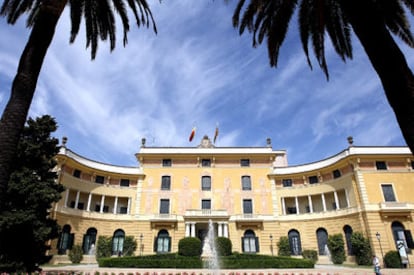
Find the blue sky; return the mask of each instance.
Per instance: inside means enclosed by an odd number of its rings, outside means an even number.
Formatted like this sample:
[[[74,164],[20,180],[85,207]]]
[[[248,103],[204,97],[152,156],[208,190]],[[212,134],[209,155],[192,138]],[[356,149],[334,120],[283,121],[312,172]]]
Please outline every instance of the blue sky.
[[[131,18],[131,30],[126,48],[122,44],[122,26],[118,25],[116,49],[110,54],[109,44],[100,42],[96,59],[90,61],[90,51],[85,48],[85,35],[81,31],[74,44],[69,44],[70,23],[67,11],[60,20],[55,37],[46,57],[30,112],[31,117],[49,114],[55,117],[59,126],[56,137],[68,136],[68,147],[80,155],[94,160],[117,165],[137,166],[134,154],[139,150],[141,138],[146,137],[148,146],[197,146],[204,134],[213,136],[217,123],[220,130],[216,146],[265,146],[268,136],[275,150],[287,150],[289,165],[313,162],[334,155],[347,147],[347,137],[352,135],[356,146],[400,146],[405,144],[394,115],[386,99],[380,82],[358,42],[354,41],[354,59],[343,63],[330,47],[328,38],[326,54],[330,75],[328,82],[315,61],[311,70],[308,65],[299,40],[296,22],[292,21],[288,35],[281,49],[277,68],[270,68],[265,44],[253,49],[251,43],[251,34],[240,35],[232,26],[231,17],[236,2],[180,0],[176,1],[149,1],[158,27],[158,35],[150,29],[137,28]],[[15,26],[7,25],[5,18],[0,18],[0,108],[2,112],[10,94],[10,88],[22,50],[30,33],[24,26],[25,17]],[[410,66],[414,65],[413,49],[403,48]],[[187,140],[194,125],[197,129],[194,141]]]

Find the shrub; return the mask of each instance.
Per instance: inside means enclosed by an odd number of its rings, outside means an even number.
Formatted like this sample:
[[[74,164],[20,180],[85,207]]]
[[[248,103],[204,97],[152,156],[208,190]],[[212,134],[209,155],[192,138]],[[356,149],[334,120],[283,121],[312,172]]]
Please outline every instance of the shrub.
[[[306,259],[310,260],[315,264],[318,260],[318,254],[316,250],[303,250],[302,255],[304,259]]]
[[[396,251],[390,251],[385,254],[384,259],[385,266],[388,268],[400,268],[401,266],[401,261],[399,253]]]
[[[364,237],[362,233],[358,232],[354,232],[351,236],[351,242],[354,254],[355,254],[356,261],[358,265],[371,265],[371,261],[372,257],[371,247],[367,238]]]
[[[231,255],[232,248],[232,244],[230,239],[225,237],[217,237],[216,240],[216,244],[217,252],[219,256],[226,256]]]
[[[81,262],[83,258],[83,250],[81,246],[79,245],[74,245],[70,251],[69,252],[69,258],[71,262],[77,264]]]
[[[134,253],[137,247],[137,242],[133,236],[126,236],[124,241],[123,248],[123,255],[126,256],[132,256]]]
[[[278,244],[277,242],[278,250],[278,256],[290,256],[291,254],[291,252],[288,237],[284,236],[283,236],[281,237],[280,238]]]
[[[112,253],[112,238],[107,236],[99,236],[98,239],[97,245],[96,256],[98,259],[104,257],[110,257]]]
[[[179,255],[188,256],[200,256],[201,254],[201,240],[197,238],[193,237],[187,237],[182,239],[181,239],[178,244],[178,253]]]
[[[344,242],[342,234],[336,234],[328,237],[328,243],[327,243],[329,250],[331,254],[331,259],[334,264],[342,264],[346,259],[345,251]]]

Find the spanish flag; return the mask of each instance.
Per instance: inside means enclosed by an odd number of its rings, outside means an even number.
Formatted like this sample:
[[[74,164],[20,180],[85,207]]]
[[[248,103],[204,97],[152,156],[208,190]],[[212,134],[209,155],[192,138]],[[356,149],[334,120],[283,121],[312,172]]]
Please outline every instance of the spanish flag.
[[[219,133],[218,125],[217,124],[215,131],[213,142],[215,144],[217,138]]]
[[[195,135],[196,130],[196,126],[195,128],[194,126],[189,137],[189,141],[190,143],[193,139]]]

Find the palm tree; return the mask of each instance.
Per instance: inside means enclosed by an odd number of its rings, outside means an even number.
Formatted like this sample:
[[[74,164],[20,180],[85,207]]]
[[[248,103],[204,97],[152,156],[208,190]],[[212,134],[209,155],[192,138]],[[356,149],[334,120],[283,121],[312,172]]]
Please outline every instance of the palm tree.
[[[240,36],[247,29],[253,36],[253,46],[260,44],[266,39],[270,65],[276,68],[278,59],[279,50],[284,40],[291,19],[297,7],[298,9],[299,30],[302,45],[310,67],[312,67],[309,57],[308,44],[312,45],[316,59],[328,80],[329,78],[328,67],[325,59],[324,34],[328,34],[336,52],[344,61],[348,58],[352,60],[351,30],[353,30],[363,47],[380,79],[389,103],[393,109],[405,140],[412,153],[414,153],[414,77],[402,52],[394,40],[391,34],[395,35],[408,45],[414,48],[414,41],[406,15],[407,8],[414,15],[414,1],[410,0],[273,0],[250,0],[249,4],[245,4],[246,0],[239,0],[233,15],[233,26],[239,29]]]
[[[115,47],[116,36],[115,31],[115,20],[114,11],[118,14],[122,22],[124,34],[123,38],[124,46],[127,42],[127,33],[129,29],[129,21],[127,12],[126,3],[132,11],[138,26],[152,24],[155,34],[157,30],[151,11],[146,0],[64,0],[4,0],[0,10],[0,15],[6,17],[8,23],[14,24],[22,14],[28,13],[27,26],[32,28],[31,33],[20,59],[17,73],[12,84],[11,95],[0,121],[0,211],[3,210],[4,194],[10,174],[10,167],[16,152],[19,137],[23,129],[34,94],[39,74],[48,48],[53,38],[57,23],[66,6],[70,6],[71,29],[70,42],[74,42],[79,30],[81,19],[84,17],[87,37],[86,46],[91,48],[91,59],[95,58],[99,39],[103,41],[109,39],[111,52]]]

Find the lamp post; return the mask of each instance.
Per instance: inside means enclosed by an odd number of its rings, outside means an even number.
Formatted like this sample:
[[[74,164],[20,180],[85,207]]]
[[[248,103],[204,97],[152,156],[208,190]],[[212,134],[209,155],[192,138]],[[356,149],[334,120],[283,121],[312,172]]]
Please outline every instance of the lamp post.
[[[381,254],[384,267],[385,267],[385,264],[383,252],[381,244],[381,236],[379,232],[375,232],[377,233],[375,234],[377,239],[379,243]]]
[[[142,244],[143,240],[143,234],[141,233],[139,237],[140,239],[140,256],[142,256],[143,252],[143,248]]]
[[[270,248],[271,250],[272,256],[274,256],[273,247],[273,237],[271,233],[269,237],[270,238],[271,244]]]

